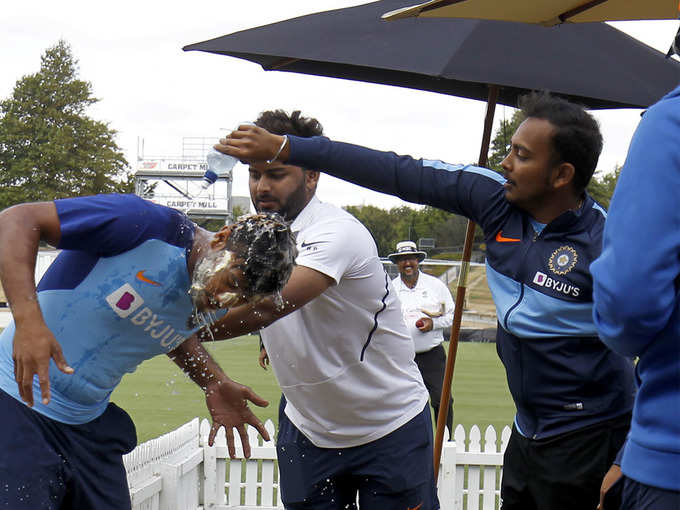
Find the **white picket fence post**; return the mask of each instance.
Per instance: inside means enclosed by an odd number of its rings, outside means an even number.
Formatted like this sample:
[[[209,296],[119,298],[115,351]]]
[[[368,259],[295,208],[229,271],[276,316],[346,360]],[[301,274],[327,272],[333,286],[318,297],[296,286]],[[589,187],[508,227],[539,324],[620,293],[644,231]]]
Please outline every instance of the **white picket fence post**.
[[[133,508],[140,510],[181,510],[198,507],[198,491],[199,487],[198,474],[199,466],[203,464],[203,451],[199,446],[199,419],[194,419],[169,433],[139,445],[134,451],[122,458],[126,469]]]
[[[207,443],[210,426],[209,421],[196,419],[165,435],[142,444],[124,458],[133,506],[133,510],[274,510],[283,508],[280,495],[278,466],[274,441],[264,441],[253,427],[248,427],[248,435],[251,448],[251,459],[245,459],[238,434],[234,435],[236,459],[230,459],[224,430],[220,429],[211,448]],[[463,427],[459,424],[454,432],[454,441],[444,440],[438,483],[438,493],[442,510],[497,510],[500,505],[500,484],[503,456],[511,431],[507,426],[502,430],[499,447],[497,433],[492,426],[486,428],[483,443],[480,428],[474,425],[467,436]],[[269,419],[265,426],[271,438],[275,438],[275,426]]]

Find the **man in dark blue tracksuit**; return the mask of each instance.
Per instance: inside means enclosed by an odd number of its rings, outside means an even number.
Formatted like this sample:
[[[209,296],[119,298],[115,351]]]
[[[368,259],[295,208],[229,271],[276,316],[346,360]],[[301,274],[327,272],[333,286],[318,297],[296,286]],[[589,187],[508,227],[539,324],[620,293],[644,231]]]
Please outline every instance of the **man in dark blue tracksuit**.
[[[517,410],[512,435],[505,455],[502,489],[503,509],[594,509],[598,502],[600,482],[624,441],[628,430],[634,394],[632,361],[611,351],[599,340],[592,318],[592,281],[588,266],[599,255],[606,212],[585,192],[601,151],[602,139],[596,121],[580,107],[545,94],[534,94],[524,99],[525,120],[513,136],[511,152],[502,163],[505,178],[488,169],[413,158],[328,140],[322,137],[284,139],[257,128],[245,125],[222,140],[218,148],[245,161],[268,160],[279,151],[279,161],[325,172],[375,190],[396,195],[410,202],[431,205],[472,219],[483,228],[487,250],[487,279],[496,305],[498,322],[497,347]]]

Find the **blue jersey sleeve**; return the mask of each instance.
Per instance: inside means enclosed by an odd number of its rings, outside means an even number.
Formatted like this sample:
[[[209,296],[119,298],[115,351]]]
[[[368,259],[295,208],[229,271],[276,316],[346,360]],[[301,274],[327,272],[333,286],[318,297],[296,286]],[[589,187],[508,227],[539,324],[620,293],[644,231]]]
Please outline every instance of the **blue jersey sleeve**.
[[[289,136],[290,144],[289,163],[320,171],[373,190],[397,196],[406,201],[433,206],[472,219],[485,230],[492,229],[499,215],[508,205],[504,197],[503,176],[491,170],[471,165],[455,165],[433,160],[415,159],[409,156],[401,156],[391,152],[382,152],[351,144],[332,141],[324,137],[305,138]]]
[[[680,208],[678,201],[680,184],[680,87],[646,112],[635,133],[612,200],[604,231],[602,255],[591,266],[594,282],[595,309],[594,318],[602,339],[613,349],[625,355],[640,355],[661,330],[668,327],[671,316],[678,313],[678,293],[680,278]]]
[[[122,253],[138,246],[149,239],[157,239],[173,245],[188,249],[192,246],[195,226],[184,214],[176,210],[147,201],[135,195],[109,194],[57,200],[55,202],[60,223],[61,236],[58,248],[62,249],[83,251],[98,256],[110,256]]]

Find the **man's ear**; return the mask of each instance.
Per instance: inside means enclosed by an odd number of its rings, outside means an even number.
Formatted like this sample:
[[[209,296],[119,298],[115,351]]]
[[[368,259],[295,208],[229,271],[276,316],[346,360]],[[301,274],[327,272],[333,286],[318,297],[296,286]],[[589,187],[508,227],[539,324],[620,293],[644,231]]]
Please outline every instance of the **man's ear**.
[[[211,240],[210,245],[213,250],[220,250],[225,248],[231,233],[231,225],[224,225],[218,232],[214,233],[213,237]]]
[[[305,186],[308,191],[315,191],[319,180],[320,172],[316,170],[304,170]]]
[[[556,189],[563,188],[573,183],[575,176],[575,167],[570,163],[566,162],[562,162],[554,168],[552,173],[551,180],[552,186]]]

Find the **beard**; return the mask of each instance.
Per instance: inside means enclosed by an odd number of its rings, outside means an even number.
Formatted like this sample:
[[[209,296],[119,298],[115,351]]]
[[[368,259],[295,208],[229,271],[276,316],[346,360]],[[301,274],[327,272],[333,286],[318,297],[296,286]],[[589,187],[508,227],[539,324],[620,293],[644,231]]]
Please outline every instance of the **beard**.
[[[290,221],[294,220],[301,211],[307,204],[310,200],[307,196],[303,180],[300,186],[293,191],[284,201],[282,201],[270,195],[263,195],[255,196],[253,202],[258,212],[276,212],[282,216],[285,220]],[[275,207],[263,208],[257,204],[261,201],[271,201],[279,204],[278,208]]]

